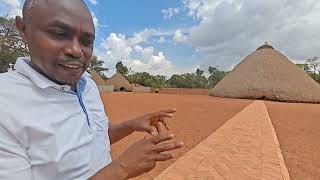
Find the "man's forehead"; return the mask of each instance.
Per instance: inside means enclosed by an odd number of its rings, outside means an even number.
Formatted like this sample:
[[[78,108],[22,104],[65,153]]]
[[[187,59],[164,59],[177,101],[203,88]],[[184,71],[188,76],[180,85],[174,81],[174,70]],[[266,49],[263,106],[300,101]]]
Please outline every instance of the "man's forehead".
[[[90,30],[94,30],[92,17],[89,11],[84,3],[80,0],[33,0],[31,5],[29,5],[30,9],[28,10],[33,12],[26,12],[27,18],[30,18],[33,22],[51,24],[58,21],[63,22],[67,25],[72,26],[77,26],[81,25],[81,28],[89,29]]]
[[[48,15],[52,16],[57,15],[64,13],[65,15],[69,15],[78,16],[78,18],[84,19],[87,20],[92,21],[92,18],[90,13],[87,7],[83,1],[81,0],[26,0],[23,9],[23,15],[25,16],[29,16],[34,19],[35,18],[37,18],[32,15],[35,13],[39,15],[40,12],[42,16],[43,15]]]

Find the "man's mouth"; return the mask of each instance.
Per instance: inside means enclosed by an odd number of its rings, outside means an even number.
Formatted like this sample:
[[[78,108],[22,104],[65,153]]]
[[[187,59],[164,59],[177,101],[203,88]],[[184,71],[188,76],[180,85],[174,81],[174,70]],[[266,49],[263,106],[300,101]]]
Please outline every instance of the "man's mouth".
[[[66,68],[72,69],[75,70],[79,69],[83,67],[83,65],[78,63],[71,63],[73,64],[69,63],[71,64],[58,64]]]

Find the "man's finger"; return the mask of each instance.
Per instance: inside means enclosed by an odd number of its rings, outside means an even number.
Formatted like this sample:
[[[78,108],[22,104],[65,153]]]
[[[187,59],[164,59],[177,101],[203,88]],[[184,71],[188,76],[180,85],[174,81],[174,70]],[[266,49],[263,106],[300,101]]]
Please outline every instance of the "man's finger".
[[[159,110],[162,112],[169,113],[169,114],[177,112],[176,111],[176,109],[174,108],[170,109]]]
[[[156,161],[165,161],[169,160],[173,158],[173,154],[168,152],[164,152],[166,153],[161,153],[157,154]]]
[[[155,126],[158,132],[158,134],[163,134],[164,131],[160,123],[157,123]]]
[[[179,148],[183,147],[184,143],[183,145],[183,142],[179,141],[175,141],[177,142],[174,142],[162,144],[157,145],[156,151],[160,153],[162,152],[174,150]]]
[[[170,129],[167,122],[165,118],[160,118],[160,120],[163,124],[167,130],[171,130]]]
[[[154,136],[158,134],[157,133],[155,129],[153,128],[155,127],[149,126],[147,127],[146,127],[145,131],[150,134]]]
[[[173,115],[170,113],[163,112],[159,111],[157,115],[159,118],[166,117],[167,118],[171,118]]]
[[[174,138],[174,135],[172,134],[161,134],[154,136],[148,139],[154,144],[158,144],[164,141],[170,140]]]

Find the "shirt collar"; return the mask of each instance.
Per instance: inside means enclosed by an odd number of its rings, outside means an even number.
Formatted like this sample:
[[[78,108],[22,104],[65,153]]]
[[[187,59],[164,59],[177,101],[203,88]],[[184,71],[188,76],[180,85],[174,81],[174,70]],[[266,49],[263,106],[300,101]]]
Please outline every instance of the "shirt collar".
[[[61,87],[61,86],[47,78],[35,70],[30,66],[30,58],[22,57],[21,57],[17,59],[17,60],[14,67],[16,72],[25,76],[31,79],[32,83],[33,82],[39,87],[43,89],[50,87]],[[89,78],[92,76],[87,72],[85,71],[81,77],[81,79],[84,79]]]

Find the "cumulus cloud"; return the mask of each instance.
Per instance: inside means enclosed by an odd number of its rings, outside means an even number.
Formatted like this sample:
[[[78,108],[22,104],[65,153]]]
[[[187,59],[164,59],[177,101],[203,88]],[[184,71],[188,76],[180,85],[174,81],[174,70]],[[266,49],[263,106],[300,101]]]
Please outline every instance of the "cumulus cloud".
[[[21,2],[18,0],[0,0],[1,4],[2,2],[3,4],[7,9],[8,7],[8,13],[10,17],[14,17],[18,15],[18,16],[22,16],[22,10],[21,6],[22,6]]]
[[[215,65],[219,65],[225,68],[229,68],[235,65],[249,53],[253,51],[260,45],[267,41],[277,49],[289,56],[290,59],[296,62],[303,61],[312,56],[319,56],[320,43],[316,42],[320,37],[320,1],[314,0],[285,0],[281,1],[277,0],[260,1],[254,0],[182,0],[188,15],[195,19],[196,25],[190,28],[186,38],[186,42],[199,50],[206,55],[205,63]],[[180,39],[180,32],[176,31],[175,35],[176,39]]]
[[[187,37],[185,33],[183,33],[181,29],[177,29],[179,30],[176,30],[175,34],[174,32],[173,40],[177,42],[185,42],[187,39]]]
[[[141,32],[135,33],[133,37],[127,38],[124,34],[120,34],[112,33],[105,39],[101,45],[103,51],[99,52],[100,56],[104,58],[108,66],[113,68],[118,61],[122,61],[124,65],[129,67],[135,72],[141,72],[145,71],[155,75],[164,75],[168,76],[174,73],[173,67],[171,61],[167,59],[167,58],[163,52],[157,52],[152,46],[142,47],[143,42],[147,42],[153,31],[153,30],[146,29]]]
[[[170,19],[175,15],[179,14],[180,13],[180,9],[178,8],[168,8],[166,9],[162,9],[161,11],[163,15],[164,19]]]
[[[160,44],[162,44],[166,42],[166,40],[164,36],[160,36],[158,40],[156,41]]]
[[[151,36],[156,32],[154,29],[146,29],[142,31],[137,33],[136,34],[135,32],[133,37],[128,39],[129,44],[132,46],[136,45],[142,42],[146,42],[149,38]]]

